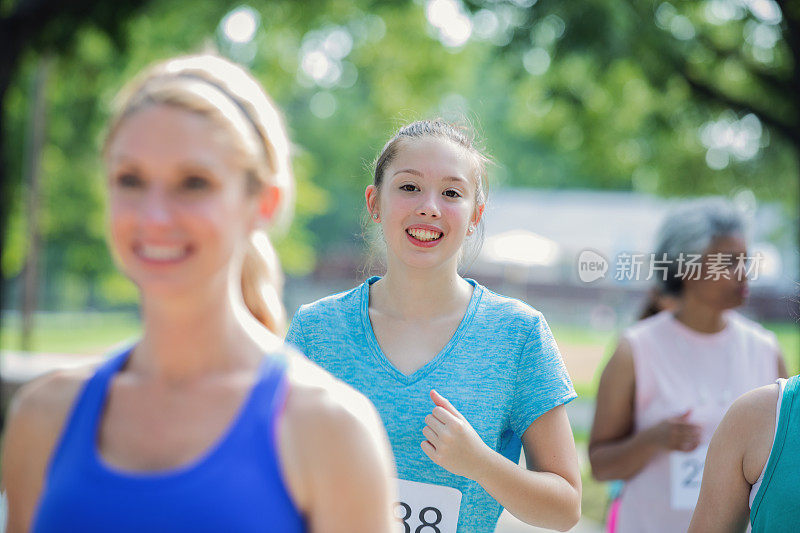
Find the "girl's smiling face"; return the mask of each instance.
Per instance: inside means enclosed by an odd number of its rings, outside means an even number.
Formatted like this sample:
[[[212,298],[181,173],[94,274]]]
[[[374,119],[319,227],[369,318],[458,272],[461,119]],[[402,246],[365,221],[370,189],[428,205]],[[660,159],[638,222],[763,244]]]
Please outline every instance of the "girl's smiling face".
[[[464,148],[447,139],[431,136],[420,137],[401,141],[391,162],[385,170],[380,191],[372,184],[366,190],[367,206],[370,212],[378,215],[378,220],[382,225],[390,265],[404,265],[411,268],[431,268],[451,263],[454,271],[457,267],[459,253],[467,235],[473,232],[483,211],[483,205],[476,205],[477,181],[475,161]]]
[[[110,243],[121,268],[146,294],[198,288],[217,282],[225,283],[231,267],[238,264],[250,233],[256,224],[258,210],[255,196],[247,194],[245,173],[239,152],[231,144],[228,131],[202,115],[168,105],[154,105],[145,108],[124,119],[109,146],[108,154]]]

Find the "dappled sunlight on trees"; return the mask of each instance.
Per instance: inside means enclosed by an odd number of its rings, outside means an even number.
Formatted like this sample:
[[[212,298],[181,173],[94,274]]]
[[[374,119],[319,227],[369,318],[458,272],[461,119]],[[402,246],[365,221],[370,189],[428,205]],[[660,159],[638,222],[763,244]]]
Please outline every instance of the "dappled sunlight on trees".
[[[294,225],[275,239],[286,270],[297,275],[311,271],[318,253],[343,248],[359,253],[364,188],[370,179],[370,162],[392,130],[407,120],[433,116],[464,120],[477,128],[496,164],[490,169],[492,185],[632,190],[667,195],[724,194],[751,189],[760,200],[779,200],[794,214],[798,199],[800,13],[786,3],[769,0],[637,1],[560,2],[553,0],[475,1],[439,0],[404,2],[252,1],[245,4],[168,1],[128,4],[117,19],[100,7],[84,13],[99,20],[82,20],[77,12],[50,22],[24,47],[4,100],[3,275],[7,281],[20,275],[27,249],[20,180],[24,139],[30,107],[29,86],[42,50],[55,56],[47,94],[47,134],[42,159],[43,292],[50,295],[43,306],[118,305],[135,300],[135,291],[113,267],[104,243],[103,201],[104,185],[98,150],[113,95],[130,75],[157,58],[214,47],[248,65],[284,110],[295,145],[298,198]]]

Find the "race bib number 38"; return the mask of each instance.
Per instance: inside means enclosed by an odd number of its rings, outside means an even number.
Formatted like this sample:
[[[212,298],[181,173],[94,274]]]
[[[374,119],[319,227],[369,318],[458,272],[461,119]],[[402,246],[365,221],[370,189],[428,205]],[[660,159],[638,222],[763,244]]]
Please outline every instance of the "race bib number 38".
[[[669,457],[670,467],[671,507],[677,510],[694,510],[699,496],[705,461],[708,445],[700,446],[690,452],[671,452]]]
[[[400,533],[456,533],[462,493],[456,489],[444,486],[403,480],[397,480],[398,484],[399,501],[395,505],[395,514],[398,524],[396,531]]]

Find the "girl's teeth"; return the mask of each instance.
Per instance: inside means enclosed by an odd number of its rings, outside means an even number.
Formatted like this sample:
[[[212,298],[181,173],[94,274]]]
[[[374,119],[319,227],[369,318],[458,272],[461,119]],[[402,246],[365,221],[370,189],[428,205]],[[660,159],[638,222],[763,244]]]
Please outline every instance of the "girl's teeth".
[[[185,255],[186,251],[184,247],[180,246],[166,246],[144,245],[141,248],[141,255],[147,259],[162,261],[173,260],[177,259]]]
[[[423,229],[409,229],[408,233],[415,238],[422,241],[430,241],[438,239],[442,235],[441,232],[437,232],[429,230]]]

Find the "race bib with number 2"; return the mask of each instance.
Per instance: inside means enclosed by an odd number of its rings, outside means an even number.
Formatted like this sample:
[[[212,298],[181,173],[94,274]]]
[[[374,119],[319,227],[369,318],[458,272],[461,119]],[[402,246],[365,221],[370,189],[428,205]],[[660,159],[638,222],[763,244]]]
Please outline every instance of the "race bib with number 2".
[[[671,452],[669,456],[670,468],[671,508],[678,510],[694,510],[699,496],[705,460],[708,446],[699,446],[691,452]]]
[[[456,533],[462,493],[455,488],[425,483],[397,479],[398,485],[399,500],[395,505],[395,517],[398,522],[397,533]]]

